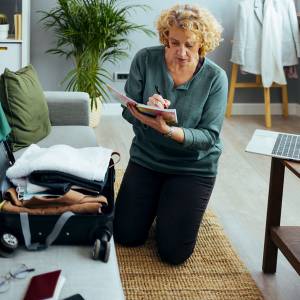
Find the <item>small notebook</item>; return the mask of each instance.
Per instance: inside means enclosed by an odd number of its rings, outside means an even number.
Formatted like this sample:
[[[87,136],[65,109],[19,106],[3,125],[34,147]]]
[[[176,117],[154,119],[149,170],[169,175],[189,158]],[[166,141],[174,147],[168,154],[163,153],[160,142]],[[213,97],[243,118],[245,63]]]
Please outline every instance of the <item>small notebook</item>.
[[[177,124],[178,122],[176,109],[163,109],[153,106],[151,106],[139,103],[123,94],[118,91],[111,86],[107,84],[106,84],[109,90],[116,100],[122,104],[122,105],[127,106],[128,103],[132,103],[135,104],[138,111],[146,115],[154,117],[158,115],[161,115],[168,124]]]
[[[61,270],[56,270],[56,271],[45,273],[38,275],[32,277],[24,299],[25,300],[58,300],[59,295],[65,280],[61,273]]]

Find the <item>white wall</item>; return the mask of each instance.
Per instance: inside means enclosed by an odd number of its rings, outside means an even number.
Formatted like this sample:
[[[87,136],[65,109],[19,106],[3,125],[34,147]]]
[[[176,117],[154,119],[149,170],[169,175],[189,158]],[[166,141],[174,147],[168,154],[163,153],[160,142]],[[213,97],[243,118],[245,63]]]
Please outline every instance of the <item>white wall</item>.
[[[144,4],[151,6],[151,10],[146,13],[140,10],[131,16],[134,22],[147,25],[151,29],[155,30],[155,21],[161,10],[169,7],[177,3],[196,3],[210,10],[220,22],[224,28],[223,36],[224,40],[219,48],[208,56],[226,70],[229,77],[230,76],[231,64],[229,61],[231,52],[231,41],[233,37],[234,23],[236,14],[237,6],[240,0],[201,0],[197,1],[155,0],[131,0],[127,3]],[[45,54],[46,50],[53,46],[53,34],[44,30],[42,24],[38,22],[41,16],[37,11],[50,9],[56,5],[56,0],[32,0],[31,7],[31,62],[36,68],[38,72],[43,86],[45,90],[64,90],[64,86],[61,86],[60,83],[72,65],[72,61],[66,61],[65,58],[50,54]],[[128,72],[131,59],[138,50],[144,47],[158,44],[158,37],[150,38],[141,33],[136,33],[129,36],[133,43],[132,49],[129,54],[129,58],[124,60],[117,65],[109,65],[108,67],[111,72],[120,71]],[[238,91],[237,96],[240,102],[263,102],[262,91],[252,90],[245,91]],[[295,102],[298,98],[300,101],[300,87],[297,86],[298,81],[289,81],[289,102]],[[272,93],[272,102],[278,102],[280,99],[280,94],[277,90]],[[114,82],[113,84],[119,88],[123,88],[124,82]],[[253,76],[243,76],[244,80],[253,79]]]

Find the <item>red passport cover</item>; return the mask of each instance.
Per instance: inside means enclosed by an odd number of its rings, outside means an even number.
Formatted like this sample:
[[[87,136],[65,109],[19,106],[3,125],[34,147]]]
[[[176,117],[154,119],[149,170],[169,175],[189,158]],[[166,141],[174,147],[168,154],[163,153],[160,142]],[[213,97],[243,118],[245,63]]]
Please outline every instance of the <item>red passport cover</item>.
[[[25,300],[33,300],[50,299],[53,297],[57,283],[61,273],[61,270],[56,270],[56,271],[45,273],[38,275],[32,277],[24,299]]]

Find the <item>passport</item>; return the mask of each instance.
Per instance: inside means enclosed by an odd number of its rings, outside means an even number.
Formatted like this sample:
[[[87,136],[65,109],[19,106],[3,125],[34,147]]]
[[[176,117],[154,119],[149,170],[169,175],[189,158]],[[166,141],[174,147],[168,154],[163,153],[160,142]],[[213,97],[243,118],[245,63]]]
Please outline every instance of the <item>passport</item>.
[[[32,277],[25,296],[23,300],[57,300],[65,280],[61,273],[61,270],[56,270],[54,271],[40,274]]]

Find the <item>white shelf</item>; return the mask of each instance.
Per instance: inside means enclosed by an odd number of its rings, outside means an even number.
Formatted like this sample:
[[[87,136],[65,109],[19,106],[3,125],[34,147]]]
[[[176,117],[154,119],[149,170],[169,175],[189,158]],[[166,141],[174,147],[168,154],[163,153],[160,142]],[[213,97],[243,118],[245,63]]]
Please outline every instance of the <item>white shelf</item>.
[[[20,12],[22,16],[22,40],[17,40],[13,34],[10,34],[7,39],[0,39],[0,74],[2,73],[5,68],[9,68],[10,70],[15,71],[29,64],[30,55],[30,0],[22,0],[22,9]],[[12,6],[14,1],[10,1]]]
[[[23,40],[17,40],[13,38],[9,38],[7,39],[0,39],[0,43],[17,43],[22,44],[23,42]]]

